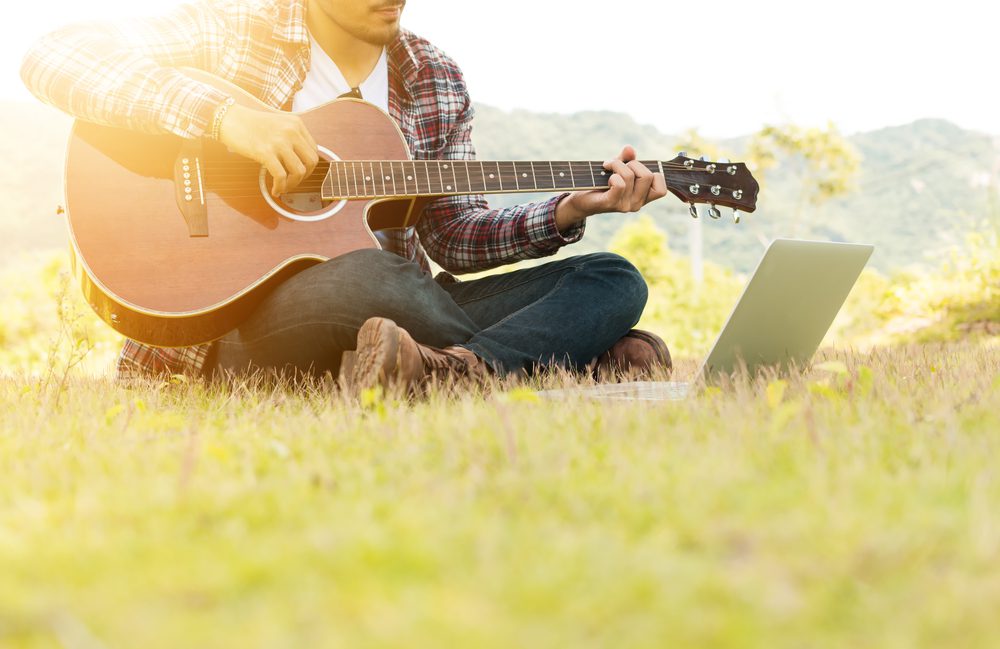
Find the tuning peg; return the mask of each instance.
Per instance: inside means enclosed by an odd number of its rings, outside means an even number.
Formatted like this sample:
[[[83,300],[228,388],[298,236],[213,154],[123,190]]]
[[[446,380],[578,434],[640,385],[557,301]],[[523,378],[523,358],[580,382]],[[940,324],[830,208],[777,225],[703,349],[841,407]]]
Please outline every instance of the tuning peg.
[[[717,220],[721,217],[721,213],[719,209],[713,204],[709,204],[709,216],[713,219]]]
[[[690,216],[694,219],[698,219],[699,218],[699,214],[697,209],[695,205],[693,203],[689,205],[689,212]]]
[[[687,157],[687,152],[685,151],[679,151],[677,154],[677,156],[682,157]]]
[[[741,216],[739,212],[739,211],[734,209],[732,213],[733,219],[735,224],[739,224],[741,221]]]

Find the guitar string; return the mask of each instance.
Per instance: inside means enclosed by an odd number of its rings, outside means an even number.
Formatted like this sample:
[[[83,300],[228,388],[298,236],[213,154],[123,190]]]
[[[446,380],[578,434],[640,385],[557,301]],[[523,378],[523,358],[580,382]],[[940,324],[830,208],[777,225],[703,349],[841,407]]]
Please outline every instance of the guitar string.
[[[310,193],[323,189],[331,168],[336,164],[338,174],[343,170],[345,183],[349,186],[352,180],[356,187],[361,184],[365,190],[370,182],[373,190],[380,181],[383,185],[383,189],[387,189],[387,183],[394,179],[396,170],[392,169],[392,164],[400,164],[402,173],[408,171],[402,165],[408,163],[413,164],[412,171],[418,178],[413,182],[417,195],[436,195],[431,184],[441,186],[440,195],[458,192],[445,192],[446,181],[441,177],[441,165],[445,164],[466,163],[466,171],[470,183],[468,194],[481,192],[471,186],[473,172],[483,184],[482,194],[492,191],[511,191],[503,188],[504,184],[518,186],[519,182],[517,164],[526,164],[518,161],[481,161],[481,168],[477,170],[473,168],[479,161],[400,160],[396,161],[382,161],[350,160],[348,161],[321,161],[318,167],[319,173],[314,172],[303,180],[295,189],[300,193]],[[251,191],[259,188],[259,172],[262,167],[251,161],[207,164],[206,174],[213,189],[236,191]],[[553,166],[551,178],[555,184],[554,173],[557,166],[561,170],[565,165],[573,177],[574,173],[592,173],[599,169],[605,171],[601,163],[594,161],[552,161]],[[537,174],[540,170],[544,179],[551,176],[543,169],[537,170],[532,167],[532,182],[536,187],[526,188],[526,192],[533,189],[546,190],[573,189],[587,187],[602,188],[606,185],[589,185],[572,183],[568,186],[559,186],[554,184],[550,187],[537,184]],[[666,169],[689,172],[706,171],[702,168],[689,168],[682,164],[661,163],[658,161],[639,161],[651,171],[658,171],[660,164]],[[372,179],[364,167],[368,165],[373,173],[375,164],[379,164],[381,174],[386,173],[383,165],[389,164],[390,180]],[[485,166],[496,167],[499,187],[487,187],[485,174],[488,170]],[[369,197],[400,195],[411,195],[405,192],[401,194],[397,191],[389,192],[374,192],[370,193],[349,192],[347,196]],[[419,187],[421,183],[420,174],[421,170],[428,175],[427,189],[421,192]],[[438,163],[438,184],[429,175],[433,170],[432,163]],[[219,173],[219,168],[247,170],[245,173]],[[246,195],[228,194],[233,197],[250,197],[259,195],[259,193]],[[251,174],[258,177],[257,181],[245,182]],[[455,175],[455,185],[461,185],[461,180]],[[357,174],[359,165],[363,174],[360,179]],[[501,169],[501,165],[511,168]],[[587,169],[579,170],[584,165]],[[523,170],[520,177],[525,177]],[[734,190],[726,188],[729,192]]]
[[[237,173],[233,171],[225,172],[220,172],[216,166],[207,166],[206,175],[216,179],[244,179],[251,175],[258,176],[261,168],[259,165],[245,165],[245,173]],[[363,178],[371,178],[368,170],[361,168],[362,176],[358,176],[356,167],[348,168],[345,163],[338,168],[337,172],[343,171],[345,180],[361,182],[381,182],[382,178],[376,176],[375,180],[359,180]],[[526,172],[508,171],[501,171],[496,174],[501,180],[519,182],[518,179],[525,177]],[[329,172],[330,166],[327,170],[317,173],[315,169],[306,179],[320,179],[325,180]],[[485,175],[479,170],[467,170],[467,176],[475,175],[477,179],[481,178],[485,179]],[[703,169],[689,169],[685,167],[675,169],[670,167],[670,171],[694,172],[699,171],[706,173]],[[427,173],[432,171],[432,169],[415,170],[412,172],[417,174],[417,183],[423,182],[419,175],[422,172]],[[556,174],[546,172],[542,169],[541,174],[543,179],[550,177],[554,178]],[[596,172],[600,167],[593,167],[578,173]],[[537,182],[539,171],[535,170],[533,177],[533,182]],[[390,169],[389,173],[393,178],[397,177],[395,171]],[[456,184],[460,184],[462,180],[456,176],[455,180]],[[439,181],[442,180],[439,169]],[[383,175],[386,170],[380,170]],[[435,182],[432,177],[430,182]],[[385,181],[390,182],[391,178]],[[571,172],[571,176],[576,174]]]
[[[578,189],[588,188],[607,189],[607,185],[580,183],[568,185],[560,185],[536,184],[531,187],[504,187],[499,183],[475,183],[465,188],[460,188],[453,192],[437,184],[430,186],[426,183],[422,183],[423,189],[415,183],[413,188],[418,193],[434,193],[438,191],[445,194],[450,193],[488,193],[492,191],[509,191],[530,192],[535,190]],[[260,188],[260,181],[248,182],[238,182],[234,181],[216,182],[209,176],[206,189],[211,190],[217,189],[248,190]],[[295,186],[301,190],[308,189],[319,190],[328,184],[307,179]],[[376,189],[377,185],[373,180],[366,183],[360,181],[356,187]],[[384,187],[385,192],[373,192],[372,195],[387,194],[399,194],[410,195],[407,191],[388,192],[389,187]],[[735,191],[742,188],[725,186],[720,183],[716,183],[720,191]],[[668,180],[666,184],[687,185],[683,182],[678,183]],[[389,185],[388,181],[382,184]]]
[[[478,191],[473,189],[468,192],[454,193],[444,193],[440,194],[434,193],[402,194],[375,194],[371,195],[351,193],[345,196],[335,196],[334,199],[362,200],[364,199],[389,198],[393,196],[437,196],[490,194],[491,190]],[[209,193],[215,197],[224,199],[245,198],[260,198],[260,192],[247,194],[233,193],[225,193],[209,188]],[[712,202],[719,203],[723,201],[729,202],[732,193],[740,188],[720,187],[720,195],[710,197],[716,200],[711,200],[706,196],[703,202],[708,203]],[[683,185],[679,185],[667,182],[667,187],[682,190],[687,188]],[[241,188],[231,187],[231,191],[250,190],[250,187]],[[547,188],[554,190],[562,189],[574,189],[569,187],[561,188]],[[592,187],[596,190],[603,189],[603,187]],[[295,192],[299,193],[310,193],[308,192]]]
[[[319,161],[317,168],[337,166],[344,168],[350,165],[365,165],[372,166],[376,165],[409,164],[433,168],[433,164],[452,164],[465,165],[471,170],[481,163],[477,161],[454,161],[420,160],[414,161],[343,160],[339,161]],[[208,162],[207,169],[245,170],[249,172],[260,169],[261,165],[255,162]],[[604,168],[601,163],[592,161],[552,161],[552,165],[561,169],[565,166],[587,166],[595,170]],[[681,171],[697,171],[706,172],[705,168],[689,168],[681,164],[673,164],[663,163],[662,168]],[[516,163],[505,161],[482,161],[482,165],[491,165],[485,171],[490,171],[494,165],[512,165]],[[652,161],[641,161],[649,170],[658,170],[661,163]],[[515,166],[513,170],[508,169],[507,173],[519,173]],[[544,168],[534,170],[537,172],[547,173]],[[549,165],[549,162],[535,162],[535,164]],[[518,162],[517,164],[532,164],[525,162]]]
[[[499,186],[489,186],[483,185],[482,189],[474,187],[453,192],[437,186],[422,189],[415,187],[415,194],[439,194],[444,195],[456,193],[473,193],[510,192],[527,193],[536,190],[541,192],[555,190],[590,189],[606,189],[608,185],[592,185],[584,183],[576,185],[549,186],[545,185],[538,185],[521,189],[506,189]],[[251,191],[259,188],[259,183],[211,183],[205,188],[209,191],[225,190],[238,191],[242,190]],[[299,193],[305,193],[311,191],[318,191],[324,189],[324,183],[301,183],[294,189]],[[386,192],[358,193],[352,192],[348,195],[368,196],[413,195],[409,192]],[[719,185],[720,191],[736,191],[741,189]],[[669,181],[665,184],[681,187],[688,186],[686,183],[678,184]],[[363,188],[367,189],[367,185],[359,183]]]
[[[209,174],[207,182],[209,189],[251,189],[259,187],[259,179],[250,180],[244,177],[230,177],[223,179],[216,175]],[[518,178],[513,176],[507,177],[502,176],[495,179],[477,178],[472,182],[483,186],[483,191],[495,190],[510,191],[512,188],[503,188],[504,184],[517,186]],[[571,189],[577,187],[592,187],[603,188],[607,185],[588,184],[584,183],[556,184],[553,178],[553,184],[533,182],[534,187],[525,187],[523,191],[529,191],[533,189],[546,190]],[[326,175],[313,175],[305,178],[296,188],[302,190],[310,189],[317,190],[322,189],[326,184]],[[381,183],[386,190],[391,182],[380,178],[373,180],[362,180],[355,178],[351,178],[344,183],[365,187],[371,186],[375,188]],[[419,193],[421,183],[427,190],[435,189],[443,190],[447,185],[447,181],[442,185],[441,181],[429,183],[422,181],[413,183]],[[478,191],[471,183],[467,183],[469,191]],[[461,180],[455,186],[462,186]],[[669,185],[672,179],[667,179]]]

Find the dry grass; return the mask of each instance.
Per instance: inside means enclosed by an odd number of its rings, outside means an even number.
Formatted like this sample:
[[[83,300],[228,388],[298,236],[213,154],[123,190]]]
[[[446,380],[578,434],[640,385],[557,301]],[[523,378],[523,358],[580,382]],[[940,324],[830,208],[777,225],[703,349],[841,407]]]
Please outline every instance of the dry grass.
[[[299,388],[246,382],[226,388],[195,383],[150,383],[127,389],[99,379],[72,379],[59,398],[35,378],[6,377],[0,384],[0,643],[13,647],[629,646],[768,647],[993,647],[1000,641],[995,611],[1000,605],[1000,479],[1000,349],[994,344],[954,343],[882,349],[867,354],[826,351],[811,370],[783,378],[765,376],[700,393],[684,402],[636,403],[541,399],[537,388],[567,387],[566,377],[496,386],[485,395],[436,391],[425,400],[403,401],[369,392],[360,403],[344,399],[322,382]]]

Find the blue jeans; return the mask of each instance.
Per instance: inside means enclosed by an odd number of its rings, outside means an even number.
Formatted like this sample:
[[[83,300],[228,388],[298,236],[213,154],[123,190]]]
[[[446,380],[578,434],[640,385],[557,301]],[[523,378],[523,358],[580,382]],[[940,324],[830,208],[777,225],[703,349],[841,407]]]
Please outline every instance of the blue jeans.
[[[387,317],[408,331],[417,342],[441,348],[453,345],[465,347],[484,359],[497,374],[530,373],[539,366],[555,365],[578,370],[608,349],[638,321],[647,300],[647,287],[640,273],[625,258],[609,253],[596,253],[551,262],[540,266],[462,282],[438,281],[423,272],[417,264],[382,250],[359,250],[310,267],[278,286],[240,326],[219,340],[206,371],[218,369],[236,373],[256,369],[271,369],[280,373],[337,374],[342,351],[355,349],[357,330],[371,316]]]

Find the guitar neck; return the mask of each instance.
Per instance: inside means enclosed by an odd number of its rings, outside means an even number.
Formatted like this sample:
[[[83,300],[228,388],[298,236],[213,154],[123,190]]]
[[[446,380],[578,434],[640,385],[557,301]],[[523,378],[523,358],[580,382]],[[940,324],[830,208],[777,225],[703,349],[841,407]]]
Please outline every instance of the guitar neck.
[[[322,186],[321,196],[325,201],[382,197],[445,196],[451,195],[542,192],[549,191],[575,191],[607,188],[611,173],[599,161],[494,161],[440,160],[384,161],[330,161]],[[664,171],[663,163],[656,161],[640,161],[651,172]]]

